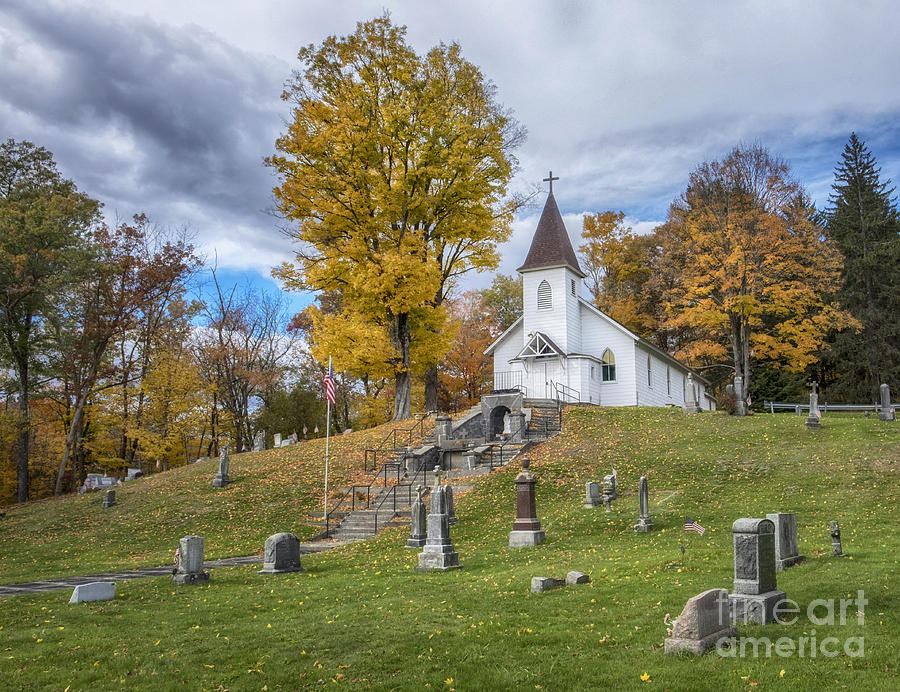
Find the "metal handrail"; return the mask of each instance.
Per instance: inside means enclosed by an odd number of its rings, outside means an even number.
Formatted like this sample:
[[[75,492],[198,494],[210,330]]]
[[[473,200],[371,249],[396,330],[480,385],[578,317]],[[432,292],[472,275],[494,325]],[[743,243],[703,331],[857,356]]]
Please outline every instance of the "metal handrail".
[[[427,416],[420,418],[411,428],[393,428],[377,447],[364,450],[364,472],[369,470],[369,460],[371,455],[372,464],[371,467],[373,471],[377,468],[378,454],[392,453],[404,448],[411,446],[414,436],[420,436],[424,434],[424,424]],[[405,435],[405,443],[398,443],[398,437]]]
[[[374,508],[374,534],[377,534],[378,528],[378,512],[390,495],[393,502],[393,510],[396,514],[397,506],[397,500],[396,496],[398,489],[407,488],[407,505],[412,505],[411,493],[416,481],[421,473],[423,474],[423,481],[428,468],[424,462],[420,462],[415,474],[408,481],[402,482],[398,481],[387,494],[386,493]],[[428,493],[428,486],[425,482],[425,492]]]
[[[572,401],[580,404],[581,398],[579,391],[560,382],[550,381],[551,386],[556,395],[555,397],[557,401],[561,401],[560,392],[567,397],[572,397],[566,400],[567,402]]]
[[[377,485],[378,479],[382,477],[382,487],[388,487],[388,480],[395,480],[396,484],[400,484],[400,472],[401,464],[397,462],[384,462],[379,470],[373,469],[374,474],[372,478],[372,482],[367,485],[352,485],[325,516],[325,537],[330,536],[330,519],[346,500],[348,496],[352,496],[351,503],[351,511],[356,511],[355,491],[362,488],[366,489],[366,503],[364,509],[369,509],[372,501],[372,488]],[[411,446],[413,435],[417,430],[419,435],[424,434],[424,423],[427,416],[419,419],[417,423],[410,428],[392,430],[379,446],[379,450],[365,450],[367,460],[369,452],[386,451],[380,449],[390,438],[396,440],[396,434],[408,433],[409,443],[405,447]],[[396,479],[388,479],[388,470],[396,470]],[[403,447],[398,447],[389,451],[395,452]],[[377,460],[377,455],[373,454],[373,458]],[[369,469],[364,466],[365,471]]]

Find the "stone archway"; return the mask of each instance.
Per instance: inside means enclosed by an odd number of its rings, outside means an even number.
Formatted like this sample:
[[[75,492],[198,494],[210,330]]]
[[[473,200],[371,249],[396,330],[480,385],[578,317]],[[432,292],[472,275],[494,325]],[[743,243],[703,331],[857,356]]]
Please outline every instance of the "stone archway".
[[[491,410],[489,421],[489,440],[497,439],[506,429],[505,423],[508,419],[508,416],[511,412],[509,408],[500,404]]]

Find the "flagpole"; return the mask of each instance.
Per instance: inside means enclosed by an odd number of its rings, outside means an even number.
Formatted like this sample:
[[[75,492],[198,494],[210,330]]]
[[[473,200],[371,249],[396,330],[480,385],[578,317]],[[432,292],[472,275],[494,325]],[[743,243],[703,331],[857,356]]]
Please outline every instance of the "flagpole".
[[[327,523],[328,512],[327,508],[328,504],[327,500],[328,488],[329,454],[330,422],[330,409],[331,403],[330,399],[326,396],[327,405],[326,422],[326,446],[325,469],[325,484],[324,507],[324,517],[326,524],[326,538],[328,538],[328,527]],[[329,368],[328,372],[331,373],[332,361],[332,357],[329,355]]]

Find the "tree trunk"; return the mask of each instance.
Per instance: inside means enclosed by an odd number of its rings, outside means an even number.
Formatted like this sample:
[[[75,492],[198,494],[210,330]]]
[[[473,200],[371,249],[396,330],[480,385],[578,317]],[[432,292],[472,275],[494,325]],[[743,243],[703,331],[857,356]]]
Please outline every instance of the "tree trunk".
[[[17,501],[21,503],[29,500],[29,457],[30,435],[30,419],[27,363],[24,368],[20,367],[19,374],[18,430],[19,434],[17,461]]]
[[[411,333],[408,313],[401,313],[392,316],[390,333],[392,345],[400,354],[399,362],[395,367],[395,388],[393,421],[407,420],[411,415],[411,387],[410,364],[410,347]]]
[[[78,432],[81,427],[87,394],[79,394],[76,402],[72,421],[66,438],[65,445],[62,455],[57,477],[54,495],[59,496],[62,491],[62,484],[63,478],[68,461],[78,439]]]
[[[411,415],[410,411],[411,393],[411,379],[408,371],[395,373],[394,415],[392,421],[399,421],[408,419]]]
[[[427,369],[424,376],[425,382],[425,412],[433,412],[438,410],[438,388],[439,384],[438,377],[438,367],[436,363]]]

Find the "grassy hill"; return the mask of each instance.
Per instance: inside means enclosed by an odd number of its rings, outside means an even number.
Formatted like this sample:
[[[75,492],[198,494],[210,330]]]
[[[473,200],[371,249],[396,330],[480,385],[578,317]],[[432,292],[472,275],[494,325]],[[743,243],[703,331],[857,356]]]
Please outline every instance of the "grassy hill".
[[[417,551],[405,548],[405,531],[390,530],[369,541],[304,558],[304,573],[260,577],[251,566],[215,570],[207,587],[175,587],[165,578],[119,582],[116,601],[67,607],[68,592],[0,600],[0,678],[16,689],[168,689],[185,684],[194,689],[297,689],[324,684],[379,689],[709,689],[728,690],[870,688],[900,689],[896,652],[900,642],[900,585],[897,580],[900,425],[828,413],[821,431],[807,431],[797,416],[764,414],[741,420],[717,413],[691,417],[663,409],[575,409],[566,411],[564,433],[532,452],[532,469],[538,476],[538,512],[548,539],[541,547],[511,551],[506,546],[515,506],[514,467],[497,471],[456,502],[459,522],[451,531],[463,569],[447,573],[416,574]],[[732,587],[731,525],[735,518],[779,511],[796,511],[803,564],[778,574],[778,586],[803,609],[796,625],[741,626],[742,636],[839,638],[864,637],[864,656],[723,657],[713,653],[699,659],[662,654],[666,612],[676,618],[688,598],[710,587]],[[183,469],[185,497],[177,496],[177,514],[191,517],[154,529],[155,514],[123,515],[146,548],[130,550],[126,531],[91,553],[169,557],[175,538],[189,531],[205,534],[210,558],[261,546],[266,533],[298,526],[279,523],[296,517],[305,501],[302,476],[317,469],[315,458],[283,474],[286,450],[258,454],[260,470],[235,484],[236,498],[206,492],[213,470]],[[7,514],[19,529],[4,525],[1,546],[4,568],[32,578],[39,563],[26,548],[48,554],[35,527],[42,506],[53,507],[50,540],[55,549],[93,539],[84,527],[75,525],[82,499],[36,505]],[[852,611],[846,625],[816,625],[805,616],[812,600],[854,597],[860,589],[868,600],[862,625]],[[611,513],[581,508],[585,481],[599,479],[615,466],[624,492]],[[528,592],[531,576],[563,576],[572,568],[591,574],[592,583],[536,595]],[[652,533],[635,534],[638,476],[650,476]],[[848,560],[831,559],[828,521],[840,520]],[[709,529],[703,537],[681,530],[685,513]],[[82,557],[55,562],[54,572],[86,564]],[[122,511],[141,492],[136,486],[123,496]],[[681,562],[681,540],[686,544],[683,570],[669,567]],[[27,526],[32,540],[23,545],[20,537]]]
[[[210,486],[218,467],[218,460],[203,461],[129,482],[117,489],[117,506],[102,510],[103,491],[46,500],[6,509],[6,517],[0,520],[0,584],[136,567],[168,564],[181,535],[204,535],[207,559],[260,553],[267,536],[287,530],[305,539],[323,530],[302,522],[314,511],[321,512],[324,487],[325,439],[315,439],[271,451],[231,455],[230,484],[222,490]],[[407,426],[387,425],[332,438],[329,485],[332,490],[353,482],[368,482],[362,470],[365,449],[377,446],[393,428]]]

